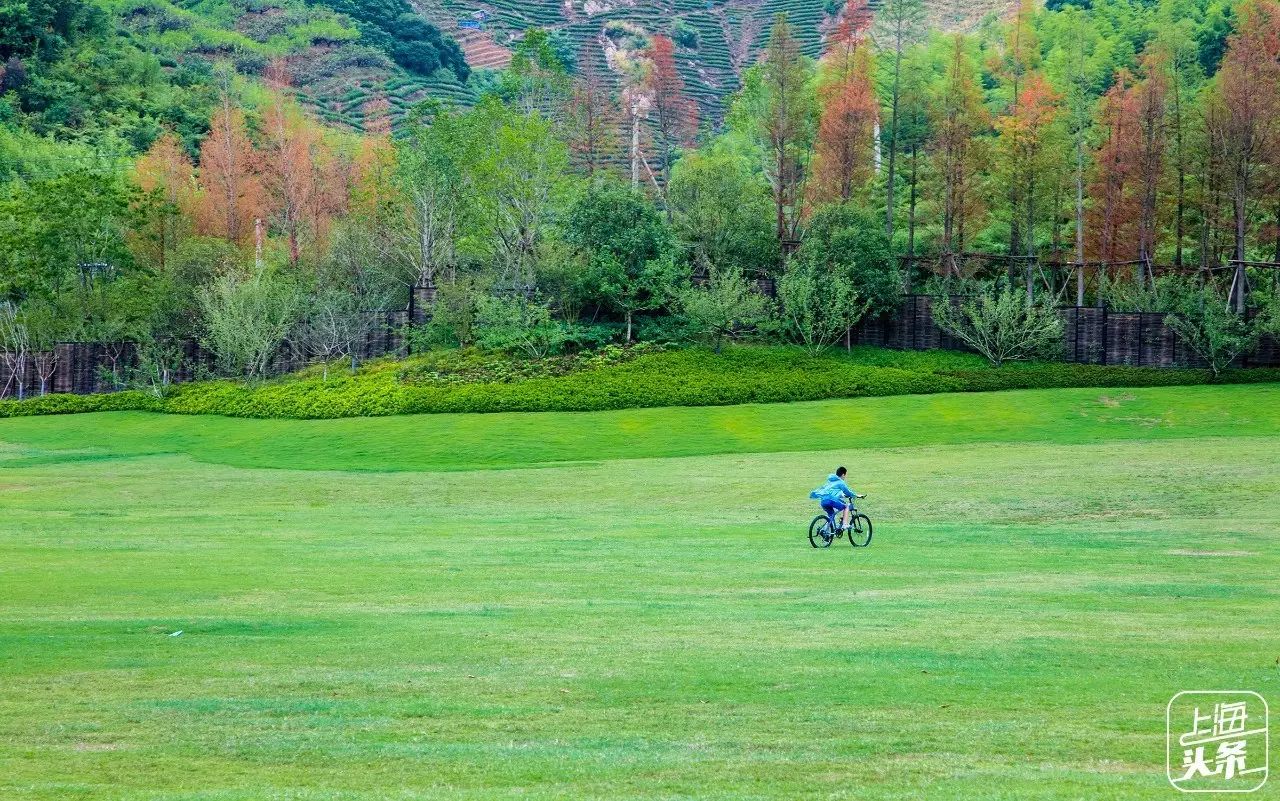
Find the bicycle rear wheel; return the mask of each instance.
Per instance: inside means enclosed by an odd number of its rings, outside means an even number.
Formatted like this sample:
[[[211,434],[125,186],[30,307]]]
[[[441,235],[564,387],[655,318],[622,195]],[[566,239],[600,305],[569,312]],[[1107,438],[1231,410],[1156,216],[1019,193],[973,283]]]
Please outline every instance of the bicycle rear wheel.
[[[870,519],[865,515],[860,513],[853,516],[850,522],[850,527],[847,532],[850,543],[853,547],[863,547],[868,546],[872,538],[872,532],[873,528]]]
[[[821,515],[814,518],[811,522],[808,535],[810,543],[813,548],[824,548],[829,547],[832,541],[829,522],[826,516]]]

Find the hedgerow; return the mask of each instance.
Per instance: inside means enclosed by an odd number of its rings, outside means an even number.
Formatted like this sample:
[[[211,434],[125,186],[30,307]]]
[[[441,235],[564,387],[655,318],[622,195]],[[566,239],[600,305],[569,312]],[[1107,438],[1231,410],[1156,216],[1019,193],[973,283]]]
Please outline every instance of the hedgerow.
[[[524,411],[592,411],[640,407],[697,406],[786,402],[877,396],[1043,388],[1168,386],[1210,383],[1209,371],[1052,363],[1017,363],[994,369],[972,354],[945,351],[907,352],[865,348],[814,356],[792,347],[736,347],[719,354],[700,349],[608,353],[546,360],[517,360],[464,352],[428,354],[404,361],[377,361],[356,374],[322,380],[313,369],[272,382],[250,385],[229,381],[209,381],[178,386],[162,399],[139,390],[97,395],[49,395],[28,400],[0,402],[0,416],[131,410],[246,417],[311,419],[425,413],[482,413]],[[1280,369],[1228,370],[1219,380],[1234,383],[1280,381]]]

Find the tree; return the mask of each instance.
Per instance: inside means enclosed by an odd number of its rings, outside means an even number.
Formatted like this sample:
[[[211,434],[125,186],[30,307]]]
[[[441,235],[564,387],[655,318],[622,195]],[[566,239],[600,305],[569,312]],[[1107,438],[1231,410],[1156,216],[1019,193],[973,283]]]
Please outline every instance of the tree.
[[[537,112],[557,121],[562,121],[564,108],[571,90],[568,66],[556,47],[550,32],[541,28],[529,28],[513,49],[511,62],[499,79],[498,95],[513,107],[526,114]]]
[[[189,231],[188,216],[194,211],[195,179],[194,165],[177,136],[169,130],[154,141],[151,148],[137,160],[134,167],[135,181],[149,201],[143,211],[144,239],[152,253],[152,260],[162,272],[166,269],[169,255]]]
[[[204,324],[203,344],[216,354],[221,368],[226,374],[254,380],[265,377],[273,359],[295,325],[302,310],[302,298],[295,285],[258,268],[247,275],[233,271],[223,274],[198,292],[197,296]]]
[[[979,172],[985,162],[982,144],[976,136],[988,126],[988,116],[983,104],[974,66],[966,49],[964,37],[958,34],[952,36],[950,52],[939,93],[934,104],[938,111],[930,147],[934,171],[941,183],[942,240],[940,244],[947,274],[959,276],[959,268],[956,256],[965,249],[967,227],[976,223],[981,207]]]
[[[1103,137],[1095,157],[1095,173],[1088,192],[1095,202],[1088,219],[1093,238],[1093,250],[1101,261],[1109,263],[1125,260],[1128,254],[1121,250],[1136,242],[1135,222],[1138,214],[1131,185],[1138,167],[1139,151],[1138,121],[1139,113],[1137,98],[1131,87],[1132,79],[1128,72],[1122,70],[1098,107],[1098,128],[1102,131]]]
[[[931,96],[927,66],[917,57],[905,62],[901,79],[897,128],[895,139],[899,152],[906,156],[907,210],[907,238],[905,254],[910,261],[917,253],[917,231],[919,219],[920,187],[923,173],[927,168],[927,164],[922,164],[921,155],[928,146],[932,133],[933,120],[930,113]],[[910,292],[910,272],[908,272],[906,290]]]
[[[670,233],[652,204],[642,195],[627,187],[609,183],[590,188],[570,209],[564,224],[565,238],[584,258],[596,289],[606,301],[624,315],[627,343],[631,340],[633,314],[660,306],[673,280],[673,264],[670,258],[671,242]]]
[[[78,170],[54,177],[13,184],[0,197],[0,284],[10,298],[52,298],[78,285],[85,276],[128,272],[135,266],[127,242],[137,223],[137,189],[115,174]]]
[[[815,145],[813,195],[818,202],[845,202],[869,179],[873,168],[872,152],[879,115],[879,102],[872,84],[872,58],[862,30],[856,26],[858,0],[850,0],[845,17],[832,35],[829,48],[820,65],[818,99],[821,110]]]
[[[804,213],[804,190],[813,143],[815,103],[809,87],[812,66],[801,50],[801,45],[784,13],[776,16],[765,51],[764,60],[757,73],[748,76],[741,97],[747,106],[743,110],[753,121],[766,152],[764,172],[770,183],[774,198],[776,233],[780,245],[796,238],[799,223]]]
[[[1085,189],[1088,148],[1087,144],[1097,100],[1096,87],[1103,69],[1101,64],[1106,54],[1099,54],[1100,39],[1096,27],[1090,23],[1082,9],[1070,6],[1057,15],[1063,33],[1056,48],[1051,52],[1047,67],[1056,78],[1057,85],[1062,87],[1067,127],[1072,141],[1074,197],[1073,211],[1074,235],[1074,258],[1076,265],[1076,305],[1083,306],[1086,280],[1083,264],[1086,260],[1085,239]]]
[[[851,285],[870,313],[879,314],[896,309],[902,290],[902,278],[883,227],[871,212],[854,204],[824,206],[815,213],[809,223],[805,238],[796,254],[795,260],[810,265],[816,274],[832,274]]]
[[[0,303],[0,356],[8,370],[8,382],[0,393],[0,396],[10,394],[10,386],[19,401],[24,399],[27,381],[28,356],[31,344],[25,319],[16,304],[6,300]]]
[[[262,147],[259,158],[262,178],[275,228],[286,236],[290,266],[298,266],[305,244],[318,252],[326,241],[332,218],[346,207],[346,186],[339,176],[335,155],[326,143],[323,130],[305,114],[296,103],[283,94],[288,80],[282,76],[262,115]]]
[[[786,336],[815,354],[823,352],[847,334],[867,310],[868,304],[860,299],[852,281],[837,265],[820,266],[811,261],[794,259],[789,262],[778,287],[778,297],[781,303],[782,321]]]
[[[1139,151],[1138,172],[1140,195],[1138,229],[1138,259],[1145,263],[1151,278],[1150,265],[1154,262],[1156,250],[1158,194],[1164,173],[1167,138],[1166,115],[1168,90],[1167,71],[1161,56],[1153,52],[1143,59],[1144,78],[1135,89],[1137,95],[1138,125],[1141,142]]]
[[[209,134],[201,144],[199,179],[201,207],[197,228],[201,234],[220,237],[237,244],[244,244],[253,233],[255,221],[263,215],[264,201],[262,186],[255,172],[256,156],[248,136],[243,113],[234,106],[228,93],[224,90],[212,117]]]
[[[434,291],[440,271],[456,269],[460,258],[460,244],[465,229],[478,221],[476,174],[487,126],[477,112],[459,113],[433,102],[416,112],[404,144],[399,147],[395,185],[407,202],[398,204],[392,199],[386,221],[382,228],[384,257],[404,285],[426,287]],[[396,208],[402,209],[402,217],[395,214]]]
[[[649,63],[645,84],[651,99],[650,107],[654,136],[659,152],[660,185],[665,197],[676,148],[691,141],[697,126],[697,105],[685,95],[683,80],[676,67],[673,42],[667,36],[655,35],[646,53]]]
[[[1184,259],[1183,252],[1186,239],[1186,216],[1188,205],[1187,177],[1191,166],[1188,151],[1190,113],[1198,90],[1203,80],[1203,72],[1198,59],[1198,44],[1195,37],[1195,5],[1187,0],[1162,0],[1158,9],[1159,22],[1156,27],[1156,41],[1149,47],[1161,57],[1159,62],[1167,72],[1166,77],[1169,87],[1169,127],[1173,142],[1170,161],[1175,174],[1175,205],[1173,235],[1174,243],[1174,265],[1181,267]]]
[[[365,307],[360,296],[341,287],[323,284],[305,298],[306,314],[298,323],[290,338],[304,358],[321,361],[322,369],[322,381],[327,382],[331,362],[349,358],[352,373],[357,369],[360,349],[372,334],[376,333],[382,322],[381,309]]]
[[[479,116],[477,141],[484,150],[474,166],[475,198],[479,222],[478,231],[488,243],[488,251],[498,272],[499,287],[529,296],[534,290],[536,266],[545,229],[555,214],[563,210],[568,198],[568,149],[547,120],[539,114],[518,115],[493,102],[482,101],[471,113]]]
[[[975,292],[955,306],[946,295],[935,297],[932,306],[933,319],[940,328],[970,346],[997,367],[1008,361],[1054,356],[1062,345],[1062,321],[1056,310],[1044,302],[1027,303],[1009,283],[1001,281],[977,287]]]
[[[723,152],[701,150],[682,158],[673,173],[668,199],[673,215],[674,232],[687,251],[690,263],[737,264],[747,276],[762,275],[777,265],[777,241],[772,221],[773,212],[769,187],[746,158]]]
[[[1026,158],[1038,145],[1026,146],[1020,139],[1029,121],[1035,118],[1035,114],[1028,114],[1022,107],[1024,99],[1039,99],[1047,87],[1042,83],[1030,96],[1026,94],[1026,83],[1040,62],[1039,44],[1034,32],[1034,18],[1036,7],[1034,0],[1019,0],[1018,9],[1005,37],[1004,47],[992,65],[992,72],[1001,78],[1007,99],[1005,111],[997,123],[1010,174],[1006,178],[1010,228],[1009,255],[1020,256],[1023,251],[1023,231],[1018,218],[1023,207],[1034,209],[1034,201],[1027,202],[1026,193],[1029,180],[1034,180],[1034,173]],[[1027,236],[1033,237],[1033,232],[1027,232]]]
[[[675,297],[675,306],[694,337],[702,341],[713,344],[715,352],[719,353],[725,340],[733,340],[769,319],[769,301],[750,285],[736,267],[720,267],[708,265],[706,282],[700,285],[695,284],[678,291]]]
[[[621,123],[612,94],[590,55],[584,49],[579,77],[574,81],[569,104],[569,144],[576,163],[585,169],[589,180],[606,167],[619,151],[618,130]]]
[[[1214,379],[1220,377],[1222,371],[1243,354],[1253,350],[1271,321],[1269,314],[1261,314],[1252,319],[1233,311],[1231,299],[1210,283],[1201,284],[1191,279],[1185,279],[1176,284],[1170,306],[1172,310],[1166,317],[1167,324],[1184,344],[1205,361]]]
[[[23,320],[29,340],[31,363],[36,375],[41,396],[48,394],[53,376],[57,369],[59,358],[56,346],[67,334],[69,318],[53,303],[42,300],[27,303],[22,312]]]
[[[1217,108],[1213,118],[1229,183],[1233,215],[1234,257],[1237,263],[1233,298],[1237,313],[1243,314],[1245,306],[1244,283],[1245,279],[1246,237],[1251,204],[1260,181],[1259,173],[1279,160],[1277,152],[1280,147],[1280,6],[1273,0],[1246,0],[1237,9],[1239,23],[1235,33],[1229,38],[1227,51],[1213,87],[1210,103]]]
[[[1032,264],[1031,259],[1035,254],[1035,229],[1040,213],[1038,185],[1052,169],[1051,160],[1055,154],[1052,139],[1057,96],[1040,73],[1033,73],[1022,79],[1020,96],[1011,113],[999,118],[996,123],[1004,180],[1017,189],[1010,196],[1017,203],[1008,210],[1011,229],[1023,233],[1011,236],[1011,245],[1025,241],[1025,254],[1011,250],[1010,256],[1026,256],[1025,277],[1028,304],[1033,300]]]
[[[888,155],[886,177],[886,232],[891,240],[894,236],[896,163],[901,144],[899,135],[900,119],[900,102],[902,95],[902,70],[904,54],[907,48],[916,42],[921,34],[925,20],[925,9],[922,0],[887,0],[881,7],[876,16],[877,27],[877,40],[883,43],[882,48],[891,53],[889,122],[887,132],[887,145]],[[848,0],[852,3],[858,0]]]

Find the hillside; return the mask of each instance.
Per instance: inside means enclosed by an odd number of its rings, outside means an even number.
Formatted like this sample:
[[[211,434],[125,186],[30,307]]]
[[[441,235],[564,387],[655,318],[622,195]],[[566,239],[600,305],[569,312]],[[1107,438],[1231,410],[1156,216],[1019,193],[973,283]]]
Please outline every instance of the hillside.
[[[819,54],[825,31],[833,24],[839,0],[349,0],[32,0],[8,17],[0,0],[0,18],[13,18],[0,42],[0,179],[17,174],[56,174],[78,165],[118,163],[145,149],[164,128],[176,130],[192,152],[205,132],[212,98],[232,75],[256,79],[274,62],[284,63],[299,96],[325,123],[361,131],[398,120],[416,103],[428,97],[467,105],[511,58],[511,47],[532,26],[548,29],[557,50],[574,66],[590,59],[600,71],[662,32],[674,39],[678,66],[706,121],[720,118],[725,97],[739,86],[742,71],[758,57],[774,15],[785,10],[810,56]],[[988,0],[968,6],[957,0],[929,0],[935,27],[971,28],[987,11],[1007,6],[1011,0]],[[60,143],[50,150],[47,136]]]
[[[656,34],[666,34],[676,42],[679,67],[688,90],[698,101],[705,116],[719,117],[724,97],[738,87],[742,71],[754,62],[764,45],[774,14],[786,12],[810,56],[818,56],[824,35],[842,4],[836,0],[563,0],[415,0],[420,13],[460,42],[470,65],[477,69],[505,67],[512,55],[508,48],[531,26],[553,30],[562,47],[578,60],[590,58],[602,69],[614,52]],[[947,29],[970,29],[990,11],[1002,11],[1011,5],[1010,0],[929,0],[931,26]],[[869,0],[874,9],[882,0]]]

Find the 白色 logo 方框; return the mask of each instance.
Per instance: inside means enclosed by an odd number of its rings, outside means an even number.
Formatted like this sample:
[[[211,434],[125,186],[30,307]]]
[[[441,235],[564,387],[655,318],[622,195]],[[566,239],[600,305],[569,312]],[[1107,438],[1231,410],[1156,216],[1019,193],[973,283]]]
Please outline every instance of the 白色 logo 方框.
[[[1179,691],[1169,702],[1166,712],[1166,768],[1169,781],[1179,791],[1190,793],[1246,793],[1261,789],[1268,777],[1269,753],[1269,711],[1265,699],[1255,692],[1242,690]]]

